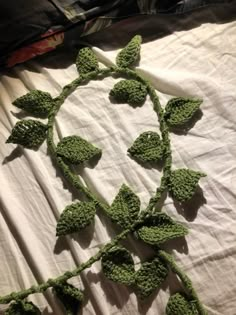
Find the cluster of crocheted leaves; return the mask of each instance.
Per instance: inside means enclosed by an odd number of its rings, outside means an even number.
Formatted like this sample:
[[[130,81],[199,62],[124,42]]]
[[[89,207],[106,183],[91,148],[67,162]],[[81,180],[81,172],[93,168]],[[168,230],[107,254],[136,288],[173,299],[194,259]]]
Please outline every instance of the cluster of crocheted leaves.
[[[84,298],[83,292],[72,285],[67,283],[58,283],[53,286],[53,290],[56,296],[64,306],[67,315],[76,315],[79,309]],[[9,307],[5,313],[7,315],[40,315],[41,313],[38,307],[37,307],[31,302],[26,301],[22,300],[18,300],[20,301],[15,301],[11,303]]]
[[[24,110],[33,115],[39,117],[47,117],[54,104],[53,99],[49,93],[38,90],[33,90],[28,93],[27,94],[20,97],[13,102],[13,106],[14,105],[19,108]]]
[[[128,250],[123,247],[119,246],[115,246],[103,255],[101,263],[102,263],[102,269],[106,277],[110,280],[127,285],[132,287],[141,298],[146,298],[162,285],[168,274],[168,268],[159,258],[155,257],[148,261],[142,263],[139,269],[135,271],[133,258],[132,257]]]
[[[137,62],[140,56],[140,52],[142,39],[140,35],[135,35],[132,39],[127,45],[126,47],[121,50],[117,56],[116,61],[117,66],[121,68],[126,68],[132,66],[136,62]],[[76,66],[80,76],[83,76],[91,72],[99,70],[99,66],[97,58],[91,48],[86,47],[81,49],[80,50],[76,59]]]
[[[134,106],[142,105],[145,101],[147,94],[147,89],[146,85],[136,80],[131,79],[129,80],[122,80],[115,84],[114,88],[110,92],[110,97],[114,98],[115,101],[119,103],[127,103]],[[139,60],[141,44],[142,40],[141,36],[136,35],[128,44],[125,48],[121,50],[117,56],[116,61],[117,66],[121,68],[127,68],[132,66]]]
[[[162,159],[164,147],[159,135],[155,132],[151,131],[148,131],[143,133],[135,140],[133,144],[128,150],[131,156],[132,156],[143,162],[158,162]]]
[[[16,123],[9,138],[7,139],[6,143],[11,143],[23,145],[25,147],[31,149],[36,149],[42,144],[46,137],[48,127],[39,121],[30,119],[28,120],[23,120]]]
[[[136,237],[151,245],[159,245],[172,239],[185,236],[188,232],[187,228],[171,219],[166,213],[155,213],[150,215],[139,225],[137,225],[135,233]],[[111,205],[107,210],[107,215],[122,228],[125,229],[132,226],[132,224],[138,220],[140,213],[140,202],[139,198],[127,185],[123,184]],[[57,224],[56,231],[57,236],[61,236],[77,232],[83,229],[93,221],[96,211],[96,205],[92,202],[81,202],[77,203],[73,203],[65,208],[62,213]]]
[[[107,216],[124,230],[128,229],[139,239],[150,245],[155,249],[169,240],[185,236],[188,232],[187,228],[176,222],[165,213],[157,212],[148,213],[140,210],[140,199],[127,185],[122,185],[111,206],[105,209]],[[146,298],[162,285],[166,278],[169,271],[167,263],[159,257],[155,257],[147,261],[142,262],[140,268],[136,270],[132,255],[125,247],[116,245],[103,252],[101,262],[103,272],[108,279],[125,285],[132,286],[141,298]],[[66,207],[61,214],[57,224],[56,231],[57,237],[81,231],[94,220],[97,203],[89,201],[74,203]],[[68,164],[80,164],[89,160],[96,156],[101,154],[101,150],[79,136],[70,136],[62,139],[55,148],[58,162],[69,168]],[[139,136],[128,150],[129,154],[136,159],[143,162],[158,162],[167,154],[165,137],[161,138],[155,131],[146,131]],[[187,169],[180,169],[173,171],[169,167],[168,189],[176,200],[180,202],[188,201],[193,196],[199,181],[206,174]],[[29,119],[17,122],[7,142],[23,145],[24,147],[32,149],[38,148],[46,138],[48,126],[38,121]],[[178,97],[170,100],[163,111],[165,128],[170,127],[183,126],[192,118],[199,108],[201,100]],[[110,92],[110,97],[120,103],[127,103],[134,106],[143,104],[149,91],[147,82],[142,79],[135,80],[130,79],[118,81]],[[32,115],[40,117],[48,117],[52,113],[56,102],[49,93],[38,90],[34,90],[12,102],[14,105],[26,111]],[[55,294],[64,305],[67,315],[76,315],[83,299],[83,293],[72,285],[65,282],[62,283],[52,280],[51,285]],[[131,67],[139,60],[142,37],[137,34],[117,56],[116,61],[116,70],[121,73],[125,73],[125,68]],[[94,72],[92,76],[96,77],[99,73],[99,65],[95,53],[89,48],[82,48],[79,52],[76,59],[76,67],[82,79],[91,78],[88,74]],[[183,294],[177,293],[170,297],[166,309],[166,315],[197,315],[198,313],[195,302]],[[33,303],[22,300],[13,302],[7,311],[6,315],[37,315],[41,313]]]
[[[117,102],[122,103],[127,103],[134,106],[143,104],[146,98],[147,93],[147,89],[145,85],[135,80],[122,80],[115,84],[113,88],[110,92],[110,96],[114,98]]]
[[[196,303],[194,300],[190,300],[184,295],[180,293],[176,293],[170,297],[168,303],[166,307],[166,315],[197,315],[199,314],[195,304]]]
[[[188,232],[186,228],[172,219],[165,213],[156,213],[151,215],[150,215],[143,221],[141,225],[136,227],[136,231],[135,233],[138,238],[149,244],[154,245],[158,245],[163,243],[174,238],[181,237],[187,234]],[[138,218],[142,213],[140,211],[140,201],[137,195],[127,186],[123,184],[120,189],[118,193],[107,212],[108,216],[115,222],[124,229],[132,225]]]
[[[94,202],[77,202],[79,203],[74,203],[66,207],[63,211],[61,215],[57,224],[56,230],[56,234],[57,236],[61,236],[77,232],[89,225],[93,220],[96,212],[96,208]]]
[[[92,158],[96,156],[101,155],[101,150],[90,143],[84,139],[78,136],[67,136],[69,137],[64,137],[58,144],[56,149],[57,155],[61,157],[67,162],[73,164],[80,164],[91,159]]]

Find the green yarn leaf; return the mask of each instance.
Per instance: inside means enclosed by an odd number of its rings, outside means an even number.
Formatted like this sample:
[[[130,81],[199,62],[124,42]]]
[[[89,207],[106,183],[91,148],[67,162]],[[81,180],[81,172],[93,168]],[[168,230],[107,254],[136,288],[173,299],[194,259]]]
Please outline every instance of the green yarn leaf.
[[[194,301],[191,301],[187,299],[184,295],[180,293],[176,293],[170,297],[168,303],[166,307],[166,315],[197,315],[199,314],[195,304]]]
[[[58,144],[56,149],[57,155],[61,157],[67,162],[73,164],[80,164],[84,162],[89,160],[94,157],[101,154],[102,151],[84,139],[78,136],[67,136],[69,137],[64,137]]]
[[[187,228],[180,224],[175,222],[171,217],[164,213],[155,213],[146,219],[144,223],[141,228],[136,231],[136,235],[146,243],[153,245],[159,245],[169,240],[186,235],[188,232]]]
[[[15,106],[26,111],[27,112],[37,117],[47,117],[50,111],[54,105],[53,100],[53,99],[49,93],[38,90],[33,90],[28,93],[16,99],[13,103]]]
[[[5,315],[37,315],[41,314],[41,313],[38,307],[37,307],[31,302],[23,301],[15,301],[14,302],[10,304],[9,308],[6,310]]]
[[[117,66],[122,68],[126,68],[131,66],[136,62],[137,62],[140,56],[140,53],[142,38],[140,35],[135,35],[127,45],[126,47],[121,50],[117,56],[116,61]]]
[[[124,184],[123,184],[120,189],[111,206],[109,210],[108,209],[108,214],[112,220],[116,222],[119,225],[124,228],[126,228],[132,224],[137,218],[139,213],[140,205],[140,201],[139,199],[129,187]]]
[[[104,254],[101,261],[102,265],[102,270],[107,278],[115,282],[121,283],[127,285],[131,285],[134,281],[134,277],[135,271],[134,266],[134,262],[132,257],[128,250],[123,247],[119,246],[114,246],[114,247]]]
[[[80,50],[76,59],[76,66],[78,71],[81,76],[85,75],[93,71],[97,71],[99,68],[98,61],[96,56],[92,50],[91,48],[86,47],[81,49]]]
[[[74,203],[66,207],[63,211],[61,215],[57,224],[56,230],[56,234],[57,236],[61,236],[73,233],[78,232],[90,224],[94,218],[96,212],[96,208],[94,203],[92,202],[81,202],[77,203]]]
[[[207,175],[206,174],[188,169],[180,169],[173,171],[171,174],[169,188],[171,193],[173,194],[174,198],[180,202],[183,202],[191,199],[194,194],[197,187],[199,181],[201,177],[205,177]]]
[[[196,99],[184,98],[181,97],[177,98],[172,98],[167,104],[165,108],[165,119],[168,125],[173,127],[178,126],[184,125],[185,124],[192,118],[195,113],[199,108],[201,103],[202,103],[202,100]]]
[[[122,103],[127,103],[133,106],[135,106],[142,105],[145,101],[147,94],[147,88],[145,85],[138,81],[134,80],[122,80],[115,84],[113,88],[110,92],[110,96],[114,98],[117,102]]]
[[[159,135],[155,132],[151,131],[147,131],[147,132],[142,133],[135,141],[132,146],[128,149],[128,151],[131,155],[132,156],[143,162],[157,162],[161,160],[163,155],[163,145]]]
[[[59,300],[60,300],[64,307],[66,311],[66,315],[74,315],[78,314],[78,312],[82,304],[83,298],[84,300],[84,295],[82,291],[70,284],[66,283],[64,284],[59,284],[53,287],[53,290]]]
[[[153,258],[155,259],[142,263],[141,267],[135,274],[135,284],[137,288],[137,292],[139,296],[143,299],[147,298],[150,295],[157,289],[159,288],[166,278],[168,274],[168,267],[158,258]]]
[[[11,143],[18,144],[30,149],[37,149],[43,142],[45,140],[48,127],[39,121],[35,120],[23,120],[16,123],[9,138],[7,139],[6,143]]]

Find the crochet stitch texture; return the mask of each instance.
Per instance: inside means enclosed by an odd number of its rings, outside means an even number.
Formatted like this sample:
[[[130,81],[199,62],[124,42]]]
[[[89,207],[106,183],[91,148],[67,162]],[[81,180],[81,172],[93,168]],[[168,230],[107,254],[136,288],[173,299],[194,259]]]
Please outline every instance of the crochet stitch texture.
[[[32,114],[37,117],[46,117],[49,113],[53,106],[53,100],[50,94],[46,92],[44,92],[37,90],[32,90],[32,91],[21,97],[17,99],[12,104],[21,109],[25,109],[28,113]]]
[[[51,287],[55,295],[64,306],[65,314],[74,315],[83,304],[84,292],[67,282],[70,278],[79,276],[82,271],[92,266],[95,262],[100,260],[103,273],[110,280],[131,287],[140,299],[145,299],[159,289],[167,278],[170,271],[176,275],[181,283],[179,290],[169,298],[166,308],[166,315],[208,315],[199,299],[190,279],[176,264],[173,257],[165,249],[165,245],[169,240],[185,236],[188,232],[187,228],[174,220],[160,209],[158,202],[165,197],[167,192],[175,199],[180,202],[190,200],[194,194],[200,179],[206,175],[195,170],[185,169],[173,169],[169,128],[175,126],[181,127],[187,123],[195,114],[199,108],[201,101],[197,99],[183,98],[172,98],[165,107],[161,106],[156,92],[150,83],[132,68],[139,60],[142,38],[137,34],[117,56],[115,66],[100,69],[96,54],[89,48],[83,48],[79,51],[76,61],[76,66],[79,72],[79,77],[64,87],[60,95],[53,99],[49,93],[36,90],[30,92],[14,101],[14,105],[34,116],[45,116],[49,119],[46,125],[37,120],[27,119],[17,122],[6,142],[18,144],[30,149],[37,149],[45,139],[51,156],[67,181],[80,191],[85,199],[67,206],[62,212],[56,227],[56,236],[62,236],[78,232],[93,222],[97,209],[102,210],[104,215],[108,216],[113,223],[119,226],[120,232],[108,243],[102,247],[94,256],[71,271],[67,271],[58,277],[24,290],[0,297],[0,304],[10,304],[6,314],[36,314],[40,314],[38,307],[26,299],[32,294],[43,293]],[[125,183],[121,187],[111,205],[100,201],[72,170],[71,164],[82,164],[101,154],[101,150],[78,135],[72,135],[64,138],[56,144],[54,140],[54,130],[55,118],[66,98],[77,88],[82,84],[86,84],[91,80],[99,80],[114,75],[127,78],[116,83],[109,96],[117,102],[128,103],[135,106],[144,104],[147,94],[151,100],[159,121],[160,133],[148,130],[141,134],[127,150],[130,156],[144,163],[162,163],[162,171],[161,183],[154,196],[152,196],[146,209],[141,209],[141,203],[139,197]],[[132,253],[120,242],[128,237],[132,237],[137,244],[141,241],[152,250],[153,255],[142,261],[137,266],[134,262]]]
[[[80,164],[84,162],[89,160],[95,156],[101,154],[101,150],[97,148],[96,147],[85,140],[78,136],[67,136],[69,137],[65,137],[58,143],[56,151],[57,151],[57,155],[60,156],[69,163],[74,164]]]
[[[139,105],[143,104],[146,98],[147,93],[147,89],[146,86],[139,82],[135,80],[121,80],[120,82],[116,83],[114,87],[110,92],[110,96],[114,97],[114,99],[118,102],[122,103],[126,103],[126,102],[131,105]]]

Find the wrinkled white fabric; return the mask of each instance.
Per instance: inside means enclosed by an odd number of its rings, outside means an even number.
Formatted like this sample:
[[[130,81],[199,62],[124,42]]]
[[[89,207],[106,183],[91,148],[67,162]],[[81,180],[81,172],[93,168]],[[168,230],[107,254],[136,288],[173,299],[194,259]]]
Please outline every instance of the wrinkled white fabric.
[[[168,248],[176,248],[174,254],[178,263],[192,280],[195,288],[210,315],[236,314],[236,154],[235,140],[236,132],[236,74],[236,22],[221,24],[203,24],[191,30],[177,31],[163,38],[150,41],[143,44],[138,72],[151,81],[157,90],[163,106],[171,96],[190,96],[202,98],[202,116],[186,135],[171,134],[174,168],[184,167],[204,172],[208,175],[199,182],[204,195],[199,192],[185,212],[176,209],[171,198],[166,199],[165,211],[190,229],[185,241],[171,242]],[[74,268],[96,253],[117,231],[100,211],[96,217],[94,225],[72,238],[56,239],[55,232],[57,221],[64,207],[79,197],[78,193],[63,181],[47,153],[46,143],[36,152],[5,143],[14,125],[20,117],[19,111],[11,104],[13,100],[33,89],[47,91],[55,98],[64,86],[78,76],[75,64],[60,68],[60,59],[63,63],[67,56],[58,54],[54,62],[59,66],[53,69],[39,60],[17,66],[0,77],[0,181],[1,185],[0,242],[1,261],[0,266],[0,295],[23,289]],[[121,79],[108,78],[80,87],[66,100],[57,117],[56,134],[58,139],[71,135],[80,135],[103,150],[101,159],[92,167],[80,167],[76,170],[95,194],[110,204],[124,182],[140,197],[143,209],[161,181],[161,170],[153,168],[144,168],[128,156],[127,150],[140,133],[148,130],[159,131],[159,126],[149,98],[143,107],[133,108],[126,104],[111,104],[108,95],[114,84]],[[150,315],[163,314],[169,295],[178,286],[175,279],[168,288],[167,282],[159,292],[144,303],[138,302],[134,293],[121,285],[114,284],[102,275],[99,261],[72,282],[76,285],[85,288],[86,302],[82,313],[87,315],[144,314]],[[46,314],[63,315],[61,306],[57,303],[49,290],[44,297],[39,294],[29,297]],[[109,64],[114,63],[118,50],[104,51],[98,48],[93,48],[99,59]],[[143,246],[133,253],[137,264],[144,250]]]

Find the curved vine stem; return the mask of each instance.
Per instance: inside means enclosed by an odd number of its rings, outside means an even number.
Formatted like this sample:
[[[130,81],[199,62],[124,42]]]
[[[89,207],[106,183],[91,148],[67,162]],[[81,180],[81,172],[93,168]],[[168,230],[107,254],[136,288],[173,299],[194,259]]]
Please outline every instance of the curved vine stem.
[[[163,143],[164,151],[163,153],[164,159],[163,175],[161,181],[160,187],[157,188],[155,195],[151,198],[149,202],[148,211],[152,211],[156,204],[161,199],[162,195],[168,187],[170,175],[171,175],[171,170],[172,156],[170,144],[169,134],[169,130],[164,118],[164,110],[163,110],[156,92],[149,82],[149,81],[143,78],[136,72],[130,69],[115,68],[116,72],[122,75],[125,75],[131,77],[136,80],[140,81],[142,83],[147,86],[147,89],[154,106],[154,110],[157,114],[160,125],[160,129]],[[162,211],[159,208],[158,211]]]
[[[101,70],[95,71],[83,76],[76,79],[69,84],[64,87],[61,93],[55,100],[55,105],[49,116],[48,121],[48,127],[47,142],[49,150],[52,156],[56,162],[66,179],[76,188],[83,192],[87,198],[94,201],[96,205],[97,205],[105,211],[107,211],[108,206],[102,203],[91,192],[81,181],[79,177],[77,176],[71,171],[69,166],[64,162],[62,158],[58,157],[56,153],[56,146],[54,142],[53,135],[54,137],[53,130],[56,115],[62,105],[67,97],[81,84],[93,79],[97,79],[111,74],[114,68],[107,68]]]
[[[91,72],[76,79],[64,87],[60,95],[54,99],[55,105],[49,115],[48,120],[48,125],[47,142],[50,153],[65,177],[71,184],[81,192],[90,200],[94,201],[95,204],[105,212],[107,212],[109,206],[101,202],[81,181],[79,177],[72,172],[69,166],[65,163],[61,157],[57,156],[53,130],[56,115],[67,97],[80,85],[89,81],[100,79],[112,74],[124,75],[130,77],[139,81],[146,85],[149,94],[154,106],[154,109],[157,114],[160,125],[160,129],[164,148],[164,161],[163,174],[160,185],[157,189],[155,195],[151,199],[146,209],[142,211],[138,219],[130,226],[105,245],[92,257],[88,261],[71,271],[68,271],[56,278],[50,279],[43,283],[18,292],[14,292],[6,296],[0,297],[0,304],[6,304],[14,300],[21,300],[27,297],[31,294],[44,292],[49,288],[55,286],[60,283],[64,283],[71,278],[77,276],[83,271],[93,265],[96,261],[100,260],[105,253],[128,236],[128,234],[134,231],[136,227],[143,223],[146,218],[151,215],[156,204],[162,197],[163,194],[168,187],[171,170],[172,157],[171,152],[168,127],[165,122],[164,113],[155,90],[146,79],[142,78],[138,73],[132,70],[115,67],[111,67]],[[180,278],[188,294],[196,300],[196,304],[200,315],[207,315],[192,286],[191,280],[184,274],[176,264],[171,256],[161,249],[158,254]]]
[[[114,67],[104,69],[92,72],[76,79],[64,87],[60,95],[54,99],[55,105],[48,118],[48,123],[47,144],[52,157],[56,162],[66,179],[76,188],[83,192],[87,198],[94,201],[100,208],[106,212],[109,206],[100,202],[96,196],[94,196],[90,190],[81,182],[78,176],[73,173],[68,165],[64,162],[62,158],[58,157],[56,153],[56,146],[54,140],[54,135],[53,131],[56,115],[67,97],[80,85],[91,80],[95,80],[99,78],[102,78],[113,73],[124,74],[143,82],[147,85],[151,96],[156,95],[155,92],[146,80],[141,77],[134,71],[127,69],[122,69]],[[151,211],[162,195],[162,192],[165,190],[166,186],[162,180],[161,186],[157,190],[156,196],[152,198],[146,210],[142,212],[139,218],[134,222],[132,226],[125,230],[114,238],[111,242],[107,244],[94,256],[90,258],[87,262],[83,263],[77,268],[72,271],[68,271],[62,275],[54,279],[49,279],[44,283],[19,292],[15,292],[0,298],[0,304],[8,303],[14,300],[24,299],[31,294],[44,292],[49,288],[54,286],[58,283],[64,282],[71,278],[80,274],[84,270],[90,267],[94,263],[100,259],[104,253],[110,249],[123,239],[127,237],[128,234],[134,230],[136,226],[143,222],[147,216],[151,214]],[[162,124],[162,130],[166,130],[163,125],[164,121],[162,118],[162,112],[160,103],[157,104],[157,96],[155,96],[155,105],[157,108],[158,116]],[[162,135],[164,140],[165,134]]]
[[[155,112],[157,113],[160,125],[160,130],[161,132],[164,149],[164,154],[163,152],[165,162],[164,164],[163,175],[161,180],[161,184],[159,188],[157,188],[156,193],[154,197],[150,199],[150,203],[154,202],[153,203],[153,208],[159,199],[160,200],[162,195],[167,188],[169,183],[169,179],[171,174],[171,170],[172,158],[170,143],[168,126],[167,125],[164,118],[164,112],[162,108],[158,97],[154,88],[149,84],[148,83],[148,88],[149,94],[153,103]]]
[[[30,287],[29,289],[23,290],[18,292],[14,292],[8,295],[1,297],[0,298],[0,304],[7,304],[11,302],[13,300],[21,300],[27,297],[32,294],[37,293],[41,293],[45,291],[49,288],[54,286],[60,283],[63,283],[73,277],[77,276],[84,270],[92,266],[96,261],[100,260],[103,254],[109,250],[114,246],[118,244],[118,242],[126,238],[129,233],[134,229],[137,224],[137,223],[131,227],[125,230],[114,238],[111,242],[103,246],[98,252],[98,253],[93,256],[87,261],[72,271],[68,271],[58,277],[53,279],[49,279],[45,282],[39,285]]]
[[[100,208],[106,212],[109,206],[100,202],[96,196],[94,196],[90,190],[80,181],[79,177],[72,172],[70,168],[56,153],[56,146],[54,140],[54,135],[53,131],[56,115],[67,97],[80,85],[91,80],[102,78],[113,73],[121,74],[125,74],[144,82],[148,86],[148,82],[141,78],[135,71],[122,69],[114,67],[104,69],[92,72],[76,79],[64,87],[60,95],[54,99],[55,105],[48,118],[48,123],[47,144],[52,157],[56,162],[66,179],[76,188],[83,192],[87,198],[94,201]],[[130,227],[119,234],[109,243],[104,246],[97,254],[90,258],[87,262],[83,263],[77,268],[72,271],[68,271],[62,275],[54,279],[49,279],[45,282],[37,286],[32,286],[31,288],[18,292],[14,292],[6,296],[0,297],[0,304],[6,304],[14,300],[23,299],[32,294],[37,293],[41,293],[54,286],[58,283],[62,283],[79,274],[84,270],[92,266],[92,264],[99,260],[103,254],[117,244],[118,242],[127,237],[128,234],[134,230],[136,226],[143,222],[147,216],[151,214],[151,211],[154,205],[161,197],[161,191],[163,191],[164,185],[163,185],[158,188],[159,194],[153,200],[153,201],[134,223]]]
[[[167,188],[171,171],[171,164],[172,160],[168,128],[164,119],[164,113],[155,90],[149,83],[148,81],[141,77],[138,73],[133,70],[115,67],[112,67],[92,72],[76,79],[64,87],[60,95],[55,100],[55,106],[52,112],[50,113],[48,123],[48,134],[47,139],[48,147],[53,157],[67,180],[76,188],[83,192],[88,199],[92,200],[105,212],[107,212],[108,206],[100,201],[98,199],[80,180],[70,169],[70,167],[64,162],[62,158],[58,157],[56,153],[56,146],[53,139],[53,128],[56,115],[65,100],[78,86],[90,80],[96,80],[112,74],[126,75],[143,83],[146,85],[151,99],[154,105],[154,109],[157,114],[160,125],[160,129],[163,141],[164,153],[163,153],[165,162],[164,165],[163,174],[160,187],[157,188],[155,196],[152,197],[146,210],[148,212],[152,211],[156,204],[161,199],[162,195]]]

